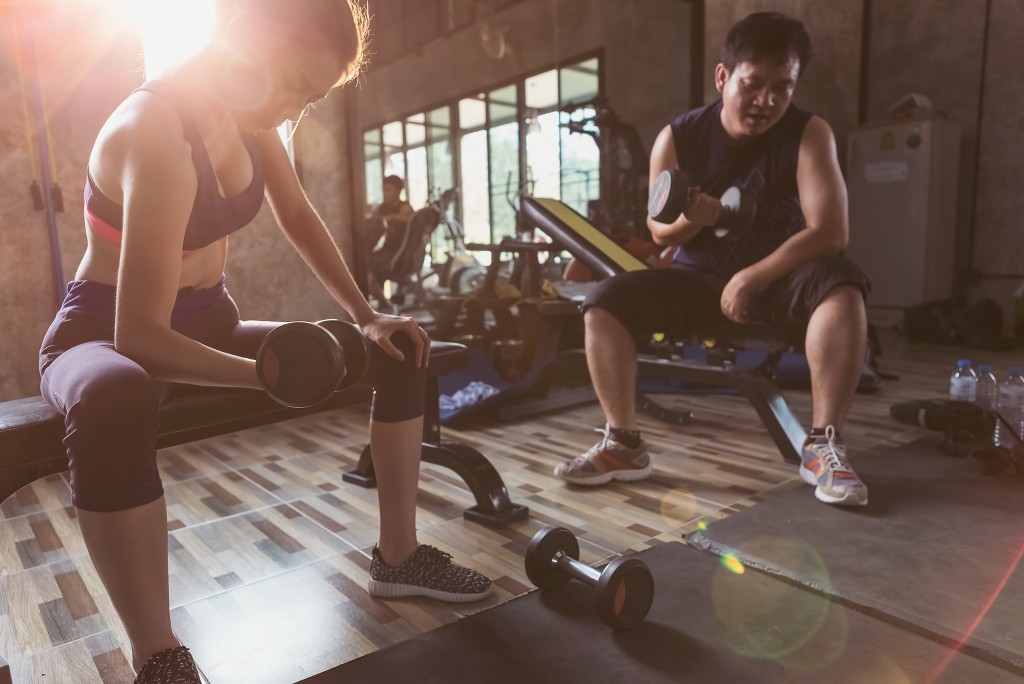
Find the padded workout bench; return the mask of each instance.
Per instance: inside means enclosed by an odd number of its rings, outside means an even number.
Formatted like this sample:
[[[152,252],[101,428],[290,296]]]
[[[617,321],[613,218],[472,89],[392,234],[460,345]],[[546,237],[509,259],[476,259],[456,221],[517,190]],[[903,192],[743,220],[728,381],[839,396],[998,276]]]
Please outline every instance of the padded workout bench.
[[[367,388],[357,387],[337,392],[328,400],[308,409],[294,409],[283,407],[262,391],[232,388],[185,387],[175,391],[160,409],[160,424],[157,447],[163,448],[364,401],[368,395]],[[423,461],[453,470],[464,480],[476,500],[476,505],[464,511],[465,518],[493,527],[499,527],[528,516],[528,508],[511,503],[504,481],[487,459],[471,446],[440,438],[438,378],[467,364],[469,355],[464,345],[432,341],[427,381],[422,450]],[[68,469],[67,456],[62,442],[65,432],[63,417],[38,396],[0,403],[0,503],[31,482]],[[375,485],[369,445],[363,451],[356,470],[344,479],[368,486]],[[4,684],[3,675],[0,668],[0,684]]]
[[[643,376],[665,378],[702,385],[732,388],[743,394],[755,409],[785,461],[798,464],[806,432],[796,419],[772,378],[775,366],[785,351],[802,349],[802,330],[758,324],[728,324],[701,332],[699,338],[716,341],[708,351],[708,363],[702,364],[680,358],[667,349],[667,354],[640,354],[638,358],[639,373]],[[521,208],[530,223],[543,231],[593,271],[596,277],[603,278],[629,271],[648,269],[647,265],[621,247],[567,205],[555,199],[522,197]],[[665,409],[647,396],[637,396],[639,407],[660,420],[682,425],[690,422],[693,414]],[[768,356],[756,370],[739,369],[733,365],[736,350],[751,347],[768,348]]]

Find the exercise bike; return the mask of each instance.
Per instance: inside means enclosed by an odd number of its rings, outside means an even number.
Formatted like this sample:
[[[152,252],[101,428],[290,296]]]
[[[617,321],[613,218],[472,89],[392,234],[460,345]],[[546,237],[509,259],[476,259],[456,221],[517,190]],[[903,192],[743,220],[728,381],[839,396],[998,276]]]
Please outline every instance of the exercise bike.
[[[445,227],[446,239],[448,246],[446,253],[447,259],[441,263],[436,261],[433,245],[431,248],[430,261],[433,273],[437,275],[439,287],[444,288],[453,296],[463,295],[480,287],[484,280],[487,269],[466,246],[464,228],[454,216],[451,210],[459,189],[451,188],[428,199],[428,206],[432,207],[439,213],[441,224]]]

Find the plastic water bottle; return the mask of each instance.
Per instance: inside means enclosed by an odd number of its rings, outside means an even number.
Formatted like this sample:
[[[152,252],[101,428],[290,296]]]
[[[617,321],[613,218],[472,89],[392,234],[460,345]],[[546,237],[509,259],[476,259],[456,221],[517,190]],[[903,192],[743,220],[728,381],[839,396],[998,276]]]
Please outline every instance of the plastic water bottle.
[[[980,364],[978,368],[978,376],[976,390],[976,404],[985,411],[997,412],[999,400],[999,383],[989,364]],[[995,423],[992,439],[993,444],[998,445],[1000,436],[998,418]]]
[[[976,399],[977,385],[977,375],[971,367],[971,361],[967,359],[962,359],[957,362],[957,369],[951,374],[949,396],[951,400],[969,402],[973,403]]]
[[[996,410],[998,399],[999,383],[989,364],[982,364],[978,366],[976,392],[976,402],[983,410],[992,411]]]
[[[1000,386],[998,405],[1000,414],[1019,436],[1024,430],[1024,378],[1020,368],[1009,368],[1007,379]],[[997,421],[996,432],[997,445],[1011,447],[1016,441],[1016,437],[1006,434],[1006,430]]]

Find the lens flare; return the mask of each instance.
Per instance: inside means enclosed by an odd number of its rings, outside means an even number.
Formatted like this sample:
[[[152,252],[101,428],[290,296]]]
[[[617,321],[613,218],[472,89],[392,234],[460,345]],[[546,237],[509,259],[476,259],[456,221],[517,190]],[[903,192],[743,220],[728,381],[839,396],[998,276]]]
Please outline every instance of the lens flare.
[[[722,566],[734,573],[740,575],[744,574],[745,570],[741,560],[731,553],[727,553],[722,557],[721,562]]]
[[[827,587],[830,583],[827,570],[820,554],[800,539],[765,536],[746,540],[734,553],[726,554],[712,581],[711,598],[720,630],[719,637],[730,649],[743,656],[780,661],[804,669],[800,664],[807,653],[815,659],[805,666],[814,669],[820,667],[819,658],[831,663],[838,654],[832,647],[838,640],[838,653],[845,649],[845,618],[841,610],[834,610],[835,616],[829,614],[834,605],[815,593],[796,589],[788,583],[759,572],[746,572],[746,566],[758,565],[758,559],[771,558],[782,566],[795,570],[802,577],[810,577],[816,587]],[[824,648],[814,640],[827,620],[836,620],[821,641],[829,647],[826,654],[817,652]],[[747,559],[746,563],[740,562],[740,557]]]
[[[117,0],[116,9],[120,16],[138,27],[143,37],[147,77],[152,77],[181,62],[209,43],[216,24],[215,4],[213,0],[178,0],[171,2],[164,0]]]

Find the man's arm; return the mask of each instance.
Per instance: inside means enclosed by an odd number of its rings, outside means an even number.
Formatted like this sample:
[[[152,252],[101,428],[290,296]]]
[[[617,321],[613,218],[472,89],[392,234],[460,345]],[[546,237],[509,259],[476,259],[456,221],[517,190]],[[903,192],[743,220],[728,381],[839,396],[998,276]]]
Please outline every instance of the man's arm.
[[[687,204],[686,213],[670,224],[661,223],[648,216],[647,223],[655,243],[660,246],[683,245],[698,233],[702,228],[715,224],[721,205],[709,196],[699,192],[699,188],[691,188],[690,197]],[[666,126],[660,133],[653,146],[650,158],[650,189],[653,193],[653,185],[662,170],[678,170],[679,165],[671,126]]]
[[[809,120],[802,136],[798,158],[797,181],[799,196],[806,227],[788,239],[768,256],[735,274],[723,291],[721,302],[722,311],[730,319],[741,323],[748,322],[747,304],[753,291],[763,288],[795,269],[798,265],[816,257],[837,254],[846,248],[849,236],[847,192],[838,162],[834,135],[829,125],[821,117],[814,116]]]
[[[838,254],[846,248],[849,239],[848,202],[846,187],[839,166],[834,135],[828,123],[816,116],[811,118],[804,130],[798,158],[797,182],[800,201],[807,228],[789,238],[771,254],[746,269],[750,278],[762,287],[782,277],[804,262],[816,257]]]

